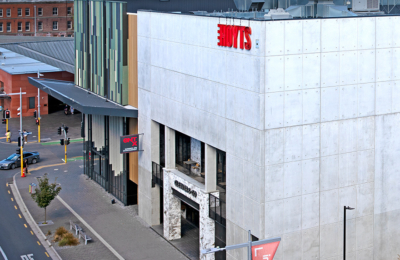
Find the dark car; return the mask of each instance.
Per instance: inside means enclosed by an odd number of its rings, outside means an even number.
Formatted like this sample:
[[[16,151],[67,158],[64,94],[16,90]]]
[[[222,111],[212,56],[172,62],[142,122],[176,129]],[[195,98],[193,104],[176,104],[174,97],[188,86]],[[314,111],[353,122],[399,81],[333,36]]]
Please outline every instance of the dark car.
[[[16,167],[20,167],[20,155],[15,153],[11,155],[8,158],[1,161],[0,162],[0,169],[15,169]],[[28,160],[28,164],[33,164],[37,163],[40,159],[40,157],[39,152],[24,152],[23,160]]]

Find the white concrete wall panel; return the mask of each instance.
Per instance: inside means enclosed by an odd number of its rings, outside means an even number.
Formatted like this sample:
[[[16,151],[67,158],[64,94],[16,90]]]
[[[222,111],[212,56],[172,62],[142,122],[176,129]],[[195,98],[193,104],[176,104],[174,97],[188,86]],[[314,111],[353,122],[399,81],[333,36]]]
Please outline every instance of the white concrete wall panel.
[[[378,115],[387,114],[391,112],[392,108],[392,82],[378,82],[376,85],[376,114]]]
[[[392,79],[393,57],[393,49],[378,49],[376,52],[376,81],[380,82],[383,81],[388,81]]]
[[[320,124],[315,124],[311,125],[304,125],[302,131],[303,129],[302,144],[302,158],[303,160],[312,158],[316,158],[319,157],[320,153]]]
[[[322,123],[321,126],[321,156],[327,156],[331,155],[338,154],[338,147],[339,139],[338,141],[339,131],[338,121],[332,121],[334,122]]]
[[[339,123],[339,152],[341,153],[345,153],[357,151],[357,119],[352,119],[348,120],[344,120]]]
[[[339,190],[337,189],[332,189],[334,190],[324,191],[320,193],[320,225],[324,225],[334,223],[338,221],[338,213],[343,211],[338,211],[339,199]]]
[[[285,41],[285,53],[286,55],[295,54],[299,54],[303,52],[303,48],[302,44],[303,42],[302,38],[303,34],[302,30],[303,28],[303,21],[301,20],[296,20],[294,21],[285,21],[285,37],[284,35]]]
[[[303,160],[302,163],[302,195],[317,192],[319,192],[320,180],[320,163],[319,159],[312,159],[308,160]]]
[[[359,250],[369,248],[373,246],[373,232],[374,222],[373,215],[368,215],[370,216],[360,217],[362,218],[357,218],[356,223],[357,236],[356,240],[357,244],[356,246],[358,251]]]
[[[321,20],[303,20],[303,45],[304,45],[303,49],[303,53],[311,53],[320,52],[321,42]]]
[[[371,49],[375,48],[376,34],[376,29],[375,31],[376,25],[375,18],[367,18],[363,19],[357,19],[358,23],[358,31],[357,35],[358,41],[358,48],[359,50],[366,49]]]
[[[278,164],[274,165],[268,166],[266,167],[265,188],[266,186],[265,195],[265,201],[273,201],[284,198],[284,164]]]
[[[354,32],[357,32],[358,27],[357,20],[360,20],[356,18],[351,18],[349,19],[340,19],[339,23],[340,27],[340,51],[356,50],[357,48],[357,34]]]
[[[358,167],[357,160],[357,152],[341,154],[339,154],[339,187],[341,187],[352,186],[357,184],[357,171]]]
[[[340,237],[342,234],[341,230],[338,223],[332,223],[334,224],[325,225],[321,226],[320,231],[320,258],[323,259],[330,260],[337,259],[339,242]],[[331,257],[334,256],[336,257]]]
[[[392,85],[392,107],[391,111],[394,113],[396,113],[400,112],[400,102],[398,102],[400,99],[400,81],[395,81],[391,83]]]
[[[358,86],[357,99],[357,105],[358,115],[359,117],[368,116],[374,115],[375,111],[375,83],[368,83],[366,84],[359,84]]]
[[[265,231],[265,237],[268,238],[283,234],[284,232],[284,200],[275,200],[277,201],[266,202],[265,205],[265,218],[269,220],[267,222],[266,220]]]
[[[375,50],[364,50],[358,52],[358,83],[363,83],[374,82],[375,80],[376,69],[375,68]]]
[[[307,229],[320,226],[319,225],[319,202],[320,196],[318,192],[317,193],[313,193],[302,196],[302,229]]]
[[[302,192],[302,165],[301,161],[296,161],[298,162],[294,162],[286,163],[284,165],[284,198],[288,198],[298,196],[300,196]]]
[[[271,56],[266,58],[265,69],[265,88],[266,92],[273,92],[284,91],[285,89],[285,65],[284,56]]]
[[[330,88],[325,88],[321,89],[321,122],[331,121],[333,120],[337,120],[339,119],[340,109],[340,91],[339,87],[328,87]]]
[[[265,46],[266,50],[265,52],[266,56],[277,55],[284,55],[284,46],[285,42],[284,38],[285,34],[285,25],[283,21],[280,21],[276,22],[266,22],[266,35],[272,35],[275,37],[266,37]]]
[[[357,82],[357,52],[355,51],[342,51],[340,55],[340,84],[343,85],[356,84]]]
[[[289,162],[301,160],[302,156],[302,132],[303,128],[300,126],[296,127],[294,127],[286,128],[285,132],[284,147],[284,160],[285,162]]]
[[[332,52],[328,53],[322,53],[321,56],[321,86],[324,87],[336,86],[339,85],[340,79],[340,57],[339,52]]]
[[[307,90],[303,90],[302,94],[303,94],[303,124],[317,123],[320,122],[320,108],[321,104],[320,99],[320,89],[309,89]]]
[[[303,63],[303,56],[301,55],[287,55],[285,61],[285,69],[284,73],[285,75],[285,90],[288,91],[302,89],[302,85]]]
[[[333,189],[338,188],[339,175],[339,160],[338,156],[327,156],[329,157],[325,157],[321,158],[321,162],[320,183],[320,190],[323,191],[329,190]]]
[[[351,85],[347,86],[341,86],[340,89],[340,117],[341,119],[354,118],[357,116],[357,85]]]
[[[359,151],[357,156],[358,162],[358,177],[357,179],[359,184],[375,181],[374,180],[375,165],[374,160],[374,150],[370,149],[372,150],[367,150]]]
[[[340,28],[339,19],[323,19],[321,22],[321,40],[322,52],[330,52],[339,51],[340,42]]]
[[[284,111],[285,97],[285,93],[283,92],[280,92],[276,93],[269,93],[265,94],[265,129],[269,129],[274,128],[283,127],[284,123]],[[227,91],[227,100],[229,100],[229,94]]]
[[[356,206],[357,204],[356,213],[357,217],[367,216],[368,215],[372,215],[373,213],[374,197],[374,183],[372,182],[368,182],[370,183],[366,183],[359,185],[357,185],[357,201]]]
[[[284,140],[285,130],[281,128],[279,129],[275,129],[267,130],[265,136],[265,165],[271,165],[276,164],[283,163],[284,159]]]
[[[368,117],[364,118],[359,118],[357,124],[358,122],[358,139],[357,143],[358,147],[358,150],[362,150],[373,149],[374,147],[375,126],[374,119],[373,117]]]
[[[314,53],[310,54],[303,54],[303,89],[315,88],[319,88],[321,79],[320,77],[321,67],[321,54],[319,53]]]
[[[302,242],[303,258],[301,259],[320,259],[320,229],[321,228],[317,227],[315,228],[307,229],[303,229],[302,234]]]
[[[341,188],[339,190],[339,195],[338,214],[338,218],[340,222],[344,220],[343,211],[343,206],[348,205],[356,205],[357,201],[356,197],[357,195],[357,190],[355,185],[347,187]],[[350,210],[346,212],[346,219],[352,219],[356,218],[356,214],[357,215],[355,210]]]
[[[376,48],[392,48],[393,46],[393,25],[392,27],[394,20],[390,17],[377,17],[376,20]]]
[[[284,199],[284,233],[290,233],[292,232],[301,230],[301,223],[302,201],[302,197],[300,196],[296,196],[298,197],[295,197]]]
[[[289,126],[299,125],[302,124],[302,114],[303,102],[302,91],[287,91],[285,93],[284,118],[284,124],[286,127]]]
[[[299,231],[298,232],[294,232],[289,234],[284,234],[282,238],[282,243],[284,259],[286,260],[293,259],[302,259],[302,233],[303,232]]]

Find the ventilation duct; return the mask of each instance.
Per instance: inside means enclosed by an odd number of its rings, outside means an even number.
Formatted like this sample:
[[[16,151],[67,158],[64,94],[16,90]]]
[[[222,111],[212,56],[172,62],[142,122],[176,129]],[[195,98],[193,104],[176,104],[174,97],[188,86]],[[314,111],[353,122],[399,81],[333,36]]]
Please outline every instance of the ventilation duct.
[[[262,10],[265,2],[265,0],[234,0],[236,6],[239,11],[258,11]]]

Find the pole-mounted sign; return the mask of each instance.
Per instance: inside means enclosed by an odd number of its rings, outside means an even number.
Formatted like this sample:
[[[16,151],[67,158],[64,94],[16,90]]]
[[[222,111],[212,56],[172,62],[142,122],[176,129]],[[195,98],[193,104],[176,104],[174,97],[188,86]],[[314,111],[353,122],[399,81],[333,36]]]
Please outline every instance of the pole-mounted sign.
[[[139,135],[141,134],[135,134],[137,135],[132,135],[120,136],[120,151],[121,155],[123,153],[137,152],[140,151],[139,148]]]

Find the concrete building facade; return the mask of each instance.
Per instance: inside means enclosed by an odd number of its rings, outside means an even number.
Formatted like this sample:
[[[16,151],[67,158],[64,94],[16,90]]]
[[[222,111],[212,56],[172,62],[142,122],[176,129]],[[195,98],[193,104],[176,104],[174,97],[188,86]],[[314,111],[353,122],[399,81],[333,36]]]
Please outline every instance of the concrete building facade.
[[[282,241],[274,259],[342,259],[343,243],[343,205],[356,208],[347,212],[347,259],[396,259],[399,253],[400,201],[399,162],[400,140],[397,135],[399,127],[400,109],[396,99],[400,92],[398,76],[400,69],[400,17],[392,16],[264,21],[138,11],[138,85],[139,133],[145,133],[141,141],[143,151],[139,153],[139,215],[151,225],[164,224],[164,237],[170,240],[181,238],[180,223],[183,202],[194,208],[198,203],[200,218],[200,249],[216,246],[216,226],[225,220],[225,245],[247,242],[247,230],[251,230],[255,239],[281,237]],[[250,27],[251,49],[218,46],[219,24]],[[226,252],[226,259],[246,260],[246,250],[234,250]],[[219,153],[225,156],[221,170],[227,179],[220,179]],[[213,255],[203,255],[200,259],[215,259]],[[163,167],[162,176],[158,175],[157,167]],[[218,214],[210,211],[220,207]]]

